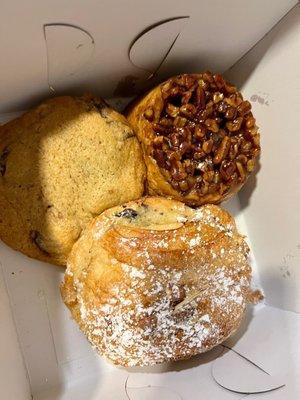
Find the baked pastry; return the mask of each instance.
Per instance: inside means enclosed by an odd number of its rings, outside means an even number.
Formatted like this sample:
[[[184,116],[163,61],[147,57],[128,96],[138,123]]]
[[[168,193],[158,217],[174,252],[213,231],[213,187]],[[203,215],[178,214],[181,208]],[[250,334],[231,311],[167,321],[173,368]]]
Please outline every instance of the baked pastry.
[[[127,366],[142,366],[187,358],[210,349],[226,339],[239,327],[247,301],[251,301],[258,295],[250,290],[251,269],[247,259],[249,249],[243,237],[237,231],[234,220],[227,212],[214,205],[205,205],[197,209],[192,209],[182,203],[167,198],[149,197],[107,210],[91,222],[72,249],[61,290],[63,299],[81,329],[98,352],[116,364]]]
[[[7,244],[31,257],[52,263],[64,265],[71,248],[85,226],[93,217],[108,208],[140,197],[144,189],[144,166],[141,149],[137,139],[125,118],[107,106],[102,100],[88,96],[78,98],[65,96],[48,100],[19,118],[0,127],[0,238]]]
[[[135,130],[142,145],[147,169],[147,186],[150,194],[169,196],[193,206],[201,205],[207,203],[219,203],[233,195],[239,190],[255,167],[255,160],[260,151],[260,142],[259,135],[251,109],[251,105],[234,86],[225,81],[221,75],[206,72],[201,74],[185,74],[173,77],[158,86],[128,108],[127,115],[129,121]]]

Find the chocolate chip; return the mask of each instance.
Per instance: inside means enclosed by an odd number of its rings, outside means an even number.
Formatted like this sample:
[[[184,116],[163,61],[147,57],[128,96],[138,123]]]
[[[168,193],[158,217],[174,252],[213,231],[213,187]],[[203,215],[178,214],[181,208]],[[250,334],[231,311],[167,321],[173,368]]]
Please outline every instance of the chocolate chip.
[[[0,166],[0,173],[3,177],[6,171],[6,165],[1,163]]]
[[[127,208],[116,214],[115,215],[116,217],[120,217],[124,218],[133,219],[137,217],[138,215],[137,211],[134,211],[136,210],[129,208]]]
[[[97,110],[103,118],[107,118],[107,117],[109,113],[109,107],[105,101],[101,99],[93,99],[92,102],[92,104]]]
[[[123,132],[124,136],[124,140],[131,139],[129,138],[135,137],[135,136],[134,132],[130,131],[125,131]]]
[[[0,173],[3,177],[6,171],[6,166],[7,158],[10,152],[9,148],[7,147],[5,147],[2,152],[0,156]]]
[[[29,235],[31,240],[38,248],[38,249],[46,255],[48,256],[50,255],[48,251],[46,249],[45,251],[42,235],[36,230],[31,230]]]

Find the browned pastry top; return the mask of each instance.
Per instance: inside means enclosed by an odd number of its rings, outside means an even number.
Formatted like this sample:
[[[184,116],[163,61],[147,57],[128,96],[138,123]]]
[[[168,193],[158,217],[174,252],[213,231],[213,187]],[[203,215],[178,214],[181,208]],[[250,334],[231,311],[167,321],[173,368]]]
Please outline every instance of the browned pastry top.
[[[219,74],[206,73],[200,74],[185,74],[171,78],[152,90],[129,110],[128,118],[135,129],[143,145],[148,172],[148,180],[149,192],[164,195],[169,195],[190,205],[197,205],[209,202],[218,203],[238,191],[254,168],[256,158],[260,151],[260,143],[259,136],[249,101],[243,99],[241,93],[237,91],[236,87],[230,84]]]
[[[62,295],[73,316],[94,347],[113,362],[124,366],[149,365],[166,361],[188,358],[195,354],[206,351],[224,340],[238,328],[248,299],[252,301],[250,288],[251,270],[247,259],[249,249],[243,237],[238,234],[233,218],[226,212],[214,205],[207,205],[194,210],[177,201],[161,198],[145,198],[106,211],[93,221],[73,248],[62,288]]]

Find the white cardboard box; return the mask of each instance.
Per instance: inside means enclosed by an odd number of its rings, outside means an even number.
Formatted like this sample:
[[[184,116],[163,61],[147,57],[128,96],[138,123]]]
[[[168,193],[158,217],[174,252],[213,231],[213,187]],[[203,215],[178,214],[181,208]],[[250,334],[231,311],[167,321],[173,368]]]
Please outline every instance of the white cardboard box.
[[[4,400],[127,400],[187,400],[206,399],[217,400],[246,399],[295,400],[300,397],[300,215],[298,208],[300,193],[300,143],[299,124],[300,86],[300,6],[296,0],[236,0],[186,1],[181,4],[173,1],[101,0],[56,0],[19,2],[2,0],[0,18],[0,120],[5,121],[45,97],[53,94],[81,92],[88,89],[101,94],[120,107],[128,101],[127,96],[173,73],[198,71],[208,68],[222,72],[241,88],[245,97],[252,100],[254,112],[261,130],[262,152],[259,172],[250,179],[238,197],[225,205],[236,217],[240,230],[248,235],[253,254],[254,280],[265,292],[265,303],[249,310],[239,332],[222,346],[189,361],[143,369],[123,369],[114,367],[95,354],[70,317],[60,298],[58,287],[64,273],[60,269],[28,258],[0,243],[0,398]],[[155,71],[157,78],[150,78]]]

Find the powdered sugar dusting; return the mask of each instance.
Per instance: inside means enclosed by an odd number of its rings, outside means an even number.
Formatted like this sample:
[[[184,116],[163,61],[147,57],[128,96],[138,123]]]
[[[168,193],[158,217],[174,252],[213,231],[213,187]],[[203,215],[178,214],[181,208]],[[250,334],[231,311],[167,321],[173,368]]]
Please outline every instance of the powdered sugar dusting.
[[[102,301],[89,301],[91,294],[85,286],[84,280],[73,279],[78,303],[82,328],[90,341],[100,353],[105,355],[115,363],[129,366],[142,365],[150,365],[178,358],[187,358],[195,354],[206,351],[227,338],[239,321],[245,308],[250,282],[250,268],[247,261],[248,247],[236,234],[234,222],[230,220],[226,225],[206,207],[194,211],[194,216],[186,221],[198,223],[197,232],[193,237],[173,235],[159,240],[154,247],[158,252],[164,252],[179,241],[185,244],[193,256],[203,244],[202,226],[206,224],[218,232],[222,232],[228,239],[228,246],[222,247],[216,243],[206,248],[206,257],[196,265],[188,264],[178,268],[170,264],[156,267],[146,245],[141,249],[134,238],[122,238],[121,245],[128,246],[137,253],[137,257],[147,261],[140,268],[111,258],[111,265],[120,268],[122,279],[117,281],[107,289],[107,294]],[[184,222],[180,216],[178,222]],[[100,235],[96,240],[102,240]],[[73,273],[68,269],[68,274]]]
[[[206,350],[224,340],[222,329],[223,319],[233,318],[232,313],[240,314],[245,306],[243,290],[248,288],[250,282],[243,278],[238,281],[229,275],[225,267],[216,269],[205,281],[210,286],[202,292],[190,302],[184,305],[178,312],[174,313],[176,302],[180,300],[180,293],[183,288],[187,298],[192,290],[186,285],[181,285],[182,272],[175,271],[167,267],[161,270],[158,274],[150,275],[126,264],[121,265],[126,274],[126,281],[130,282],[130,286],[126,285],[119,285],[110,301],[96,308],[86,309],[81,293],[82,285],[77,284],[77,296],[80,306],[81,319],[86,326],[86,332],[89,339],[92,343],[97,343],[97,349],[117,364],[120,360],[128,366],[141,365],[152,365],[175,357],[176,351],[180,352],[180,357],[184,358]],[[201,308],[201,303],[209,298],[211,300],[210,309],[205,312]],[[144,301],[145,297],[154,299],[150,304]],[[223,315],[221,325],[219,321],[219,314]]]

